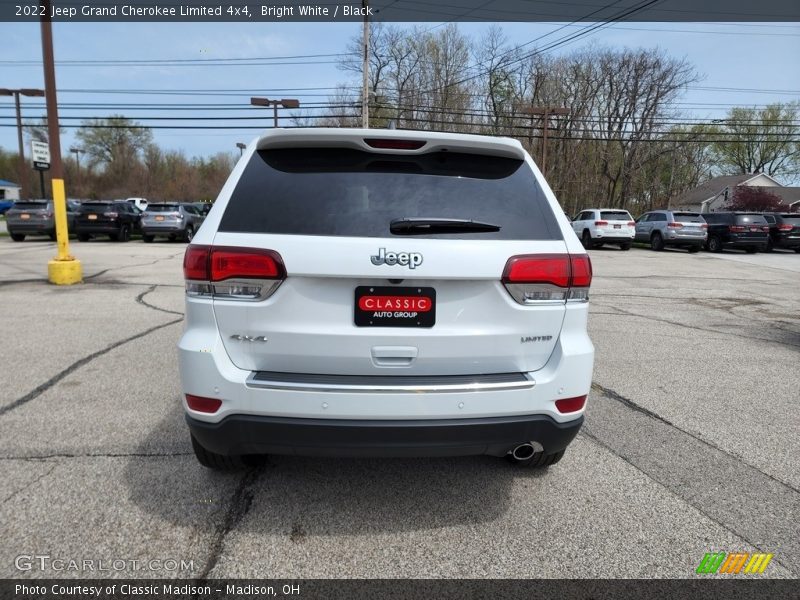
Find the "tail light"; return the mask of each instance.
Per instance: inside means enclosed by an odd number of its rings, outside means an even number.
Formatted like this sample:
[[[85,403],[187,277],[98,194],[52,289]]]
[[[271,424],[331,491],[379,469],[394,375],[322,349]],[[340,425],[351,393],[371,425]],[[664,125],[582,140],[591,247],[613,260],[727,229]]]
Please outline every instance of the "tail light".
[[[540,255],[523,255],[512,257],[507,262],[501,280],[510,294],[519,304],[534,305],[543,302],[561,302],[569,300],[583,302],[588,301],[588,292],[592,277],[591,263],[588,255],[544,254]]]
[[[608,221],[602,220],[596,220],[594,223],[595,226],[606,226],[608,225]]]
[[[682,223],[674,222],[669,222],[668,224],[667,222],[667,227],[673,229],[678,229],[683,228],[683,224]]]
[[[732,232],[745,232],[746,228],[744,226],[734,225],[730,225],[729,227],[729,231]]]
[[[708,228],[708,224],[706,223],[704,223],[700,225],[701,229],[707,230]]]
[[[792,231],[793,229],[793,225],[789,224],[778,225],[778,230],[784,232]]]
[[[222,401],[217,398],[213,398],[203,397],[186,394],[186,398],[187,404],[190,409],[198,412],[209,413],[209,414],[216,413],[222,405]]]
[[[765,232],[769,232],[769,226],[763,226],[762,225],[761,230]]]
[[[635,221],[629,221],[628,223],[627,221],[627,226],[630,227],[635,227],[636,224]]]
[[[585,405],[587,395],[577,397],[561,399],[555,401],[556,409],[561,413],[570,413],[580,411]]]
[[[187,295],[197,297],[210,297],[237,300],[263,300],[272,295],[286,277],[286,272],[282,259],[278,253],[272,250],[232,247],[217,247],[201,245],[189,245],[186,251],[183,264]]]

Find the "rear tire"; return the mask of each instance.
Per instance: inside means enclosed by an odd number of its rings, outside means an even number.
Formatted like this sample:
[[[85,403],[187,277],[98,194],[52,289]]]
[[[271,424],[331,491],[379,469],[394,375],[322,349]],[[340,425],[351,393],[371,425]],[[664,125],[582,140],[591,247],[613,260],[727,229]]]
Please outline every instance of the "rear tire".
[[[116,241],[123,242],[128,242],[130,239],[130,225],[124,224],[120,226],[120,230],[116,237]]]
[[[90,235],[88,234],[82,233],[78,233],[77,235],[77,239],[82,242],[86,242],[90,240]]]
[[[700,246],[695,246],[697,245],[688,247],[688,252],[691,253],[698,253],[700,249]]]
[[[588,250],[594,247],[591,236],[590,232],[588,230],[584,230],[583,234],[581,239],[583,247]]]
[[[152,235],[142,234],[142,238],[143,242],[147,243],[151,243],[154,241],[155,237],[156,236]]]
[[[623,251],[627,251],[630,250],[631,246],[631,243],[624,243],[620,245],[620,249]]]
[[[10,235],[11,239],[15,242],[21,242],[25,240],[25,234],[17,234],[11,233]]]
[[[773,252],[774,248],[773,243],[771,238],[768,240],[766,245],[764,251],[769,253]]]
[[[194,229],[193,226],[189,225],[186,229],[184,233],[184,240],[188,243],[192,241],[194,233]]]
[[[206,449],[191,435],[192,447],[197,460],[204,467],[215,470],[228,471],[241,470],[247,466],[242,456],[225,456],[210,451]]]
[[[663,251],[665,246],[664,247],[664,242],[662,237],[660,233],[657,232],[652,235],[650,243],[652,250],[657,251]]]
[[[543,452],[536,453],[529,458],[521,460],[515,459],[511,454],[507,455],[507,460],[518,467],[537,468],[545,468],[557,464],[563,457],[565,453],[565,449],[558,452],[550,454]]]
[[[708,237],[707,245],[707,249],[711,252],[718,253],[722,251],[722,243],[719,237],[715,236]]]
[[[754,247],[748,247],[745,249],[748,254],[753,254],[757,252],[758,250],[758,248]]]
[[[55,232],[53,232],[48,234],[49,238],[51,241],[55,241],[57,240],[57,236]]]

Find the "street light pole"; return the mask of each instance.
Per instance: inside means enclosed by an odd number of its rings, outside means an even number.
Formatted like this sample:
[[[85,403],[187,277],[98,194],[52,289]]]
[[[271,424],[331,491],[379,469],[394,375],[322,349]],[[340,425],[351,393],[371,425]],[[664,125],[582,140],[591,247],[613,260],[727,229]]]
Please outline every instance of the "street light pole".
[[[48,134],[51,158],[52,180],[51,186],[52,190],[58,253],[57,257],[48,263],[48,277],[50,282],[57,285],[68,285],[78,283],[82,281],[81,263],[69,254],[69,244],[66,213],[66,200],[61,153],[53,46],[50,0],[43,0],[43,13],[40,20],[47,110]]]
[[[21,110],[20,95],[40,97],[46,95],[43,89],[0,89],[0,95],[5,96],[12,96],[15,98],[16,118],[18,141],[18,175],[21,188],[20,193],[20,198],[26,198],[25,193],[27,190],[29,197],[32,193],[28,184],[28,170],[25,164],[23,133],[21,114]]]
[[[299,99],[290,99],[270,100],[266,98],[255,97],[251,97],[250,103],[254,106],[265,107],[272,106],[274,111],[274,128],[278,128],[278,106],[282,106],[284,108],[299,108],[300,104]]]
[[[79,191],[82,187],[81,184],[80,159],[80,154],[85,152],[85,150],[81,148],[72,146],[68,150],[76,155],[76,187]]]
[[[546,175],[547,153],[547,147],[550,116],[555,115],[565,115],[569,114],[569,109],[547,105],[545,106],[527,106],[521,107],[521,111],[525,114],[532,115],[541,115],[543,119],[543,131],[541,149],[541,170],[543,175]]]
[[[239,142],[238,143],[237,141],[236,146],[240,151],[240,158],[243,154],[243,152],[246,147],[246,144]]]
[[[368,13],[368,0],[362,0],[362,7],[364,10],[363,33],[362,82],[362,128],[369,128],[369,39],[370,31]]]

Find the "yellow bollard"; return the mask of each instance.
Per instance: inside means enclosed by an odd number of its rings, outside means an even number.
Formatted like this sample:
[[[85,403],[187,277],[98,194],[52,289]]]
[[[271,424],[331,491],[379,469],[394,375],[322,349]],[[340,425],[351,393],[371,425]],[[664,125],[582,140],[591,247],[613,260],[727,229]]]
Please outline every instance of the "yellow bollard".
[[[55,285],[71,285],[82,282],[82,271],[80,261],[69,255],[69,242],[66,212],[66,199],[64,183],[63,179],[52,179],[53,200],[58,253],[56,258],[48,262],[48,280]]]

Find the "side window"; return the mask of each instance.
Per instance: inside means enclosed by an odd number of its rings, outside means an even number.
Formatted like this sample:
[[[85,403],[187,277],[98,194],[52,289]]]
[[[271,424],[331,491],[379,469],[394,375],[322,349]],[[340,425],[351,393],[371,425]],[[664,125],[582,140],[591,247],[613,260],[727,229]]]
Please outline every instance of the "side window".
[[[768,223],[773,224],[777,223],[776,222],[776,220],[774,216],[770,215],[764,215],[764,217]]]

